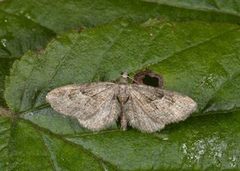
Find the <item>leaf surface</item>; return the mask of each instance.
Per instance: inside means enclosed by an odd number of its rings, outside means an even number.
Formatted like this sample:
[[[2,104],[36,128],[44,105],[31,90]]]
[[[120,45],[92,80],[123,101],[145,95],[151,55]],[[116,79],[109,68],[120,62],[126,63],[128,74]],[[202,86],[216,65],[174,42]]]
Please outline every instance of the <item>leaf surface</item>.
[[[106,162],[87,151],[83,148],[61,138],[55,135],[47,133],[32,125],[25,121],[20,120],[16,121],[10,121],[9,119],[0,117],[0,130],[1,134],[0,139],[0,159],[1,157],[0,166],[0,170],[100,170],[107,169],[111,170],[115,167]]]
[[[239,98],[236,94],[240,92],[236,88],[239,84],[239,49],[240,44],[239,40],[240,34],[238,25],[223,23],[209,23],[196,21],[182,22],[175,22],[164,20],[150,20],[142,24],[132,24],[124,20],[119,20],[109,24],[86,30],[80,33],[69,33],[59,36],[47,46],[46,50],[40,54],[29,52],[15,62],[6,83],[5,97],[8,105],[21,119],[16,120],[17,130],[30,131],[39,143],[39,151],[45,146],[50,149],[46,151],[52,160],[54,167],[64,167],[57,157],[57,150],[62,148],[62,143],[73,144],[65,152],[74,151],[73,157],[82,154],[89,156],[78,161],[88,164],[89,160],[94,163],[94,167],[103,171],[103,167],[121,170],[163,170],[192,169],[201,170],[208,169],[213,170],[234,168],[239,169],[240,158],[238,153],[239,145],[239,112],[230,113],[239,109]],[[45,97],[47,92],[56,87],[68,84],[98,81],[107,81],[116,80],[122,71],[127,71],[132,74],[144,68],[149,68],[163,76],[166,89],[174,90],[190,96],[197,101],[199,108],[195,116],[179,124],[172,124],[160,133],[150,134],[144,134],[132,129],[123,132],[115,128],[97,133],[93,133],[82,128],[74,118],[65,117],[55,112],[46,104]],[[45,157],[42,166],[48,168],[47,163],[50,159]],[[65,167],[74,163],[76,159],[71,158]],[[14,138],[19,137],[14,132],[7,135]],[[25,144],[20,144],[20,150],[25,150]],[[76,152],[75,147],[85,151]],[[230,100],[224,104],[224,99]],[[224,112],[227,114],[221,114],[217,112]],[[7,147],[12,144],[5,143]],[[10,161],[15,158],[10,156]]]
[[[92,1],[82,0],[77,1],[73,0],[62,0],[54,1],[42,0],[38,1],[26,0],[12,0],[10,1],[6,1],[1,4],[0,9],[13,14],[25,17],[37,23],[58,33],[71,29],[81,30],[82,28],[95,26],[101,24],[108,23],[119,18],[131,19],[135,22],[142,22],[147,20],[150,18],[167,18],[176,21],[200,20],[203,21],[217,21],[224,22],[239,23],[240,14],[239,10],[240,2],[232,0],[230,2],[218,0],[213,1],[209,0],[205,0],[191,1],[183,0],[179,2],[174,0],[170,2],[162,0],[152,0],[152,2],[148,2],[140,0],[129,0],[125,1],[119,0],[90,0]]]
[[[24,18],[13,15],[0,10],[0,26],[1,24],[0,31],[0,105],[5,105],[4,98],[3,99],[4,84],[5,76],[9,74],[9,69],[15,59],[20,57],[24,53],[29,50],[40,50],[44,48],[46,44],[55,34],[51,31],[36,24],[31,21]]]

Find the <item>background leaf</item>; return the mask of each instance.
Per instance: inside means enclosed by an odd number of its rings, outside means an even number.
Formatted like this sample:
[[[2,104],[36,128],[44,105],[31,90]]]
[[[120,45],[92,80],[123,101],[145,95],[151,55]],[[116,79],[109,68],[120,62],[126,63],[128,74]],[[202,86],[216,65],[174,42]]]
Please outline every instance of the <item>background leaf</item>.
[[[194,21],[188,22],[176,22],[152,20],[139,25],[120,20],[107,25],[97,27],[93,29],[87,29],[80,33],[71,33],[60,36],[49,44],[44,53],[38,54],[29,52],[14,64],[7,82],[5,94],[8,106],[17,113],[22,113],[20,117],[30,122],[33,126],[47,129],[56,134],[63,135],[64,139],[82,147],[108,163],[113,167],[123,170],[172,169],[197,169],[238,168],[239,159],[233,149],[238,148],[237,140],[239,135],[238,131],[238,112],[226,115],[217,115],[193,118],[183,123],[170,125],[167,129],[160,133],[152,134],[143,134],[133,130],[123,132],[116,129],[95,134],[80,127],[75,120],[58,114],[46,105],[45,98],[47,92],[52,89],[67,84],[89,82],[103,80],[114,80],[119,77],[120,71],[128,71],[132,73],[147,67],[163,75],[166,88],[184,93],[194,98],[199,104],[199,114],[203,114],[207,109],[209,113],[211,108],[207,108],[210,103],[217,104],[214,100],[220,89],[226,85],[239,74],[239,67],[232,67],[227,56],[231,55],[234,60],[238,61],[239,41],[239,25],[212,23],[212,24]],[[220,106],[219,110],[229,111],[236,110],[238,103],[232,100],[232,108]],[[231,90],[228,95],[238,93],[238,90]],[[227,136],[228,133],[234,136],[233,140]],[[226,130],[226,132],[218,132],[218,130]],[[239,65],[235,61],[234,65]],[[131,164],[126,163],[131,160]],[[145,161],[142,165],[140,161]]]
[[[227,2],[223,3],[219,0],[214,1],[208,0],[188,1],[186,0],[169,2],[160,0],[158,1],[146,2],[139,0],[130,0],[126,1],[118,0],[90,0],[92,1],[84,0],[77,1],[73,0],[63,0],[53,1],[43,0],[39,1],[25,0],[15,0],[11,1],[5,1],[0,7],[3,10],[13,14],[25,17],[34,21],[35,22],[56,32],[61,32],[65,30],[74,28],[78,30],[84,27],[88,27],[95,26],[100,24],[107,23],[119,18],[131,19],[136,22],[139,22],[158,17],[162,18],[166,17],[172,20],[179,20],[183,21],[196,19],[205,21],[238,22],[239,24],[239,9],[237,8],[240,4],[240,2],[236,1]]]
[[[31,21],[24,18],[15,16],[4,12],[0,10],[0,26],[1,24],[0,31],[0,106],[5,104],[3,97],[4,85],[4,81],[5,77],[9,72],[9,68],[14,60],[19,57],[25,52],[29,50],[40,50],[44,48],[46,44],[55,34],[51,31],[36,24]]]
[[[49,1],[9,0],[0,3],[0,16],[1,22],[0,35],[1,41],[0,48],[0,105],[5,104],[1,94],[4,85],[3,81],[12,63],[17,58],[5,83],[6,90],[4,92],[8,107],[13,111],[0,110],[0,170],[139,170],[210,170],[239,169],[239,141],[240,137],[239,130],[239,70],[240,66],[239,51],[239,10],[240,2],[236,1],[204,0],[195,1],[183,0],[179,1],[153,0],[138,1],[134,0],[126,1],[115,0],[87,1],[83,0],[77,1]],[[181,92],[190,96],[198,102],[199,108],[197,113],[185,121],[177,124],[172,124],[162,131],[154,134],[144,134],[130,128],[125,133],[115,126],[109,129],[96,133],[91,132],[81,127],[74,118],[65,117],[51,109],[45,101],[45,96],[47,92],[56,87],[67,84],[100,81],[108,81],[117,79],[121,71],[127,71],[133,74],[145,67],[164,76],[165,88]],[[61,34],[43,50],[46,44],[57,32]],[[18,58],[29,49],[39,52],[27,52],[23,57]],[[68,32],[73,29],[82,33]]]

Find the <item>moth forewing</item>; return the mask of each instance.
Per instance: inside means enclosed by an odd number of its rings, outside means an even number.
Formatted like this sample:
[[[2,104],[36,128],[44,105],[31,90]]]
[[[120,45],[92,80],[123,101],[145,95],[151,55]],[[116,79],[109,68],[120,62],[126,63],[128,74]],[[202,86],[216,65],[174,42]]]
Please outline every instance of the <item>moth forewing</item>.
[[[113,83],[103,82],[101,83],[97,83],[77,85],[70,85],[62,87],[57,88],[49,92],[46,97],[47,100],[50,104],[53,109],[62,114],[72,116],[78,119],[79,123],[83,126],[91,130],[100,130],[105,128],[109,126],[114,123],[117,119],[120,112],[120,108],[117,100],[115,97],[116,90],[118,90],[118,85]]]

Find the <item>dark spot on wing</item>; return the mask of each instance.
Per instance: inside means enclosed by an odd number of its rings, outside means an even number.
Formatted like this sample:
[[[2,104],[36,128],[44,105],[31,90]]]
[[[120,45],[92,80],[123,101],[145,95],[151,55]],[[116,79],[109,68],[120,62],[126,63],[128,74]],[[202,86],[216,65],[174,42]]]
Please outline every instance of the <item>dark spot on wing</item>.
[[[75,99],[76,95],[75,91],[71,91],[68,95],[68,98],[71,100]]]
[[[158,98],[163,98],[164,96],[164,92],[162,91],[156,91],[155,94]]]
[[[175,101],[173,97],[173,95],[165,95],[165,97],[164,97],[168,102],[172,104],[176,102]]]

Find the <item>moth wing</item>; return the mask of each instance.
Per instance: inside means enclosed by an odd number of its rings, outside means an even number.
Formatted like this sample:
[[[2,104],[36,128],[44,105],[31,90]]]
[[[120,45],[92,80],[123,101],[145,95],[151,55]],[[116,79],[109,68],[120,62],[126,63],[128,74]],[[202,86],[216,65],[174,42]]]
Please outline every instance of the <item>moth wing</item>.
[[[118,87],[116,84],[108,82],[103,82],[101,83],[94,83],[78,85],[68,85],[63,87],[57,88],[51,91],[47,94],[46,99],[50,104],[53,109],[60,113],[74,117],[76,117],[81,125],[91,130],[100,130],[105,128],[109,126],[114,123],[117,119],[120,113],[120,107],[114,92],[118,91]]]
[[[182,95],[179,93],[165,90],[149,86],[143,85],[137,85],[133,84],[128,86],[129,95],[129,99],[126,104],[124,110],[128,119],[130,125],[144,132],[154,132],[163,128],[167,124],[174,122],[178,122],[186,119],[190,114],[196,110],[197,106],[196,102],[189,97]]]

